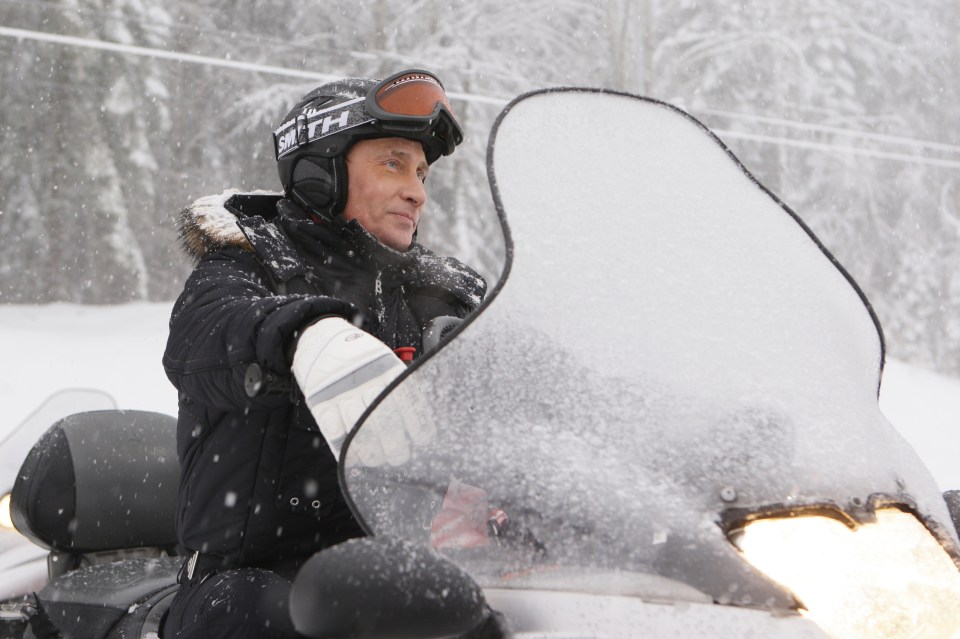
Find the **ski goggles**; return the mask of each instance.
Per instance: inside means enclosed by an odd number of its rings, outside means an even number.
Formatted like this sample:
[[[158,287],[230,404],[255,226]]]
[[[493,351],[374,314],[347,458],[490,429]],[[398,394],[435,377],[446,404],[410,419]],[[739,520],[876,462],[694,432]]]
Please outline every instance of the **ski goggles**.
[[[357,128],[367,124],[379,135],[413,138],[424,144],[430,163],[442,155],[449,155],[463,139],[463,134],[440,82],[433,74],[420,70],[406,70],[376,83],[362,96],[324,108],[308,108],[274,131],[275,151],[278,160],[303,146],[325,138],[353,130],[357,138],[371,137],[370,132]]]
[[[385,132],[395,132],[399,134],[431,135],[440,141],[442,155],[449,155],[463,139],[462,129],[456,119],[452,107],[438,78],[427,71],[413,69],[397,73],[379,82],[368,92],[365,102],[365,111],[375,119],[377,128]]]

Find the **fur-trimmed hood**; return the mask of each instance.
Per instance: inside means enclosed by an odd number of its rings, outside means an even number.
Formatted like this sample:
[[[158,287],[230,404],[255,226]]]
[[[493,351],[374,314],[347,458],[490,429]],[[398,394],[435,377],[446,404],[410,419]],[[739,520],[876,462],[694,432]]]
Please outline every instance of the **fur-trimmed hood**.
[[[217,249],[232,246],[253,252],[253,247],[238,224],[238,210],[228,207],[227,202],[239,194],[240,190],[230,189],[218,194],[200,198],[180,211],[177,220],[178,237],[181,246],[188,256],[198,261],[210,252]],[[244,195],[273,196],[278,200],[279,194],[266,191],[256,191]]]

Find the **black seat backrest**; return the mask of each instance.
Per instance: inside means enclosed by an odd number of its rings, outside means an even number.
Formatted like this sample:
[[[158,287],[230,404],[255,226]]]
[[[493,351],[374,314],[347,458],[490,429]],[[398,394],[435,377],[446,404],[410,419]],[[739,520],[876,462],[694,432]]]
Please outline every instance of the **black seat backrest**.
[[[11,516],[17,529],[34,542],[51,550],[48,562],[50,581],[37,595],[49,620],[63,637],[141,637],[149,629],[156,635],[161,617],[177,589],[177,573],[183,559],[169,556],[176,553],[175,510],[179,471],[175,447],[176,419],[153,412],[112,410],[77,413],[55,423],[32,448],[21,467],[11,495]]]
[[[141,411],[109,410],[74,414],[55,423],[30,451],[20,469],[11,496],[11,514],[15,527],[34,542],[55,552],[77,555],[133,548],[176,546],[175,511],[179,471],[175,446],[176,418],[163,414]]]

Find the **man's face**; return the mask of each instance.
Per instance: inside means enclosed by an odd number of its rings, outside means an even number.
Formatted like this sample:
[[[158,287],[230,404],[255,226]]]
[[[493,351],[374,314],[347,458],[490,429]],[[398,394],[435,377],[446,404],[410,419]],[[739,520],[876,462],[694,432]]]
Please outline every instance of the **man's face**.
[[[382,243],[399,251],[406,251],[410,246],[427,198],[424,182],[429,169],[422,147],[418,142],[402,138],[380,138],[359,141],[350,150],[346,159],[348,170],[348,194],[343,216],[348,221],[355,219]]]

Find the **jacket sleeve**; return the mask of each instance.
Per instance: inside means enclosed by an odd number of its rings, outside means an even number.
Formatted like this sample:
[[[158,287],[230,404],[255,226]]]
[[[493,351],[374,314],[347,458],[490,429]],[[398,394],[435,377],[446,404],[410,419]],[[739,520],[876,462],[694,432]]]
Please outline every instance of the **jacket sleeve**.
[[[288,393],[261,394],[253,398],[247,396],[244,386],[244,378],[248,367],[254,363],[293,385],[288,349],[300,328],[325,315],[339,315],[351,319],[356,311],[349,303],[330,297],[307,295],[277,295],[273,293],[260,266],[253,255],[241,249],[226,249],[206,256],[187,279],[184,290],[174,307],[170,321],[170,331],[163,359],[166,374],[179,392],[204,405],[223,410],[242,408],[269,408],[290,402]]]

